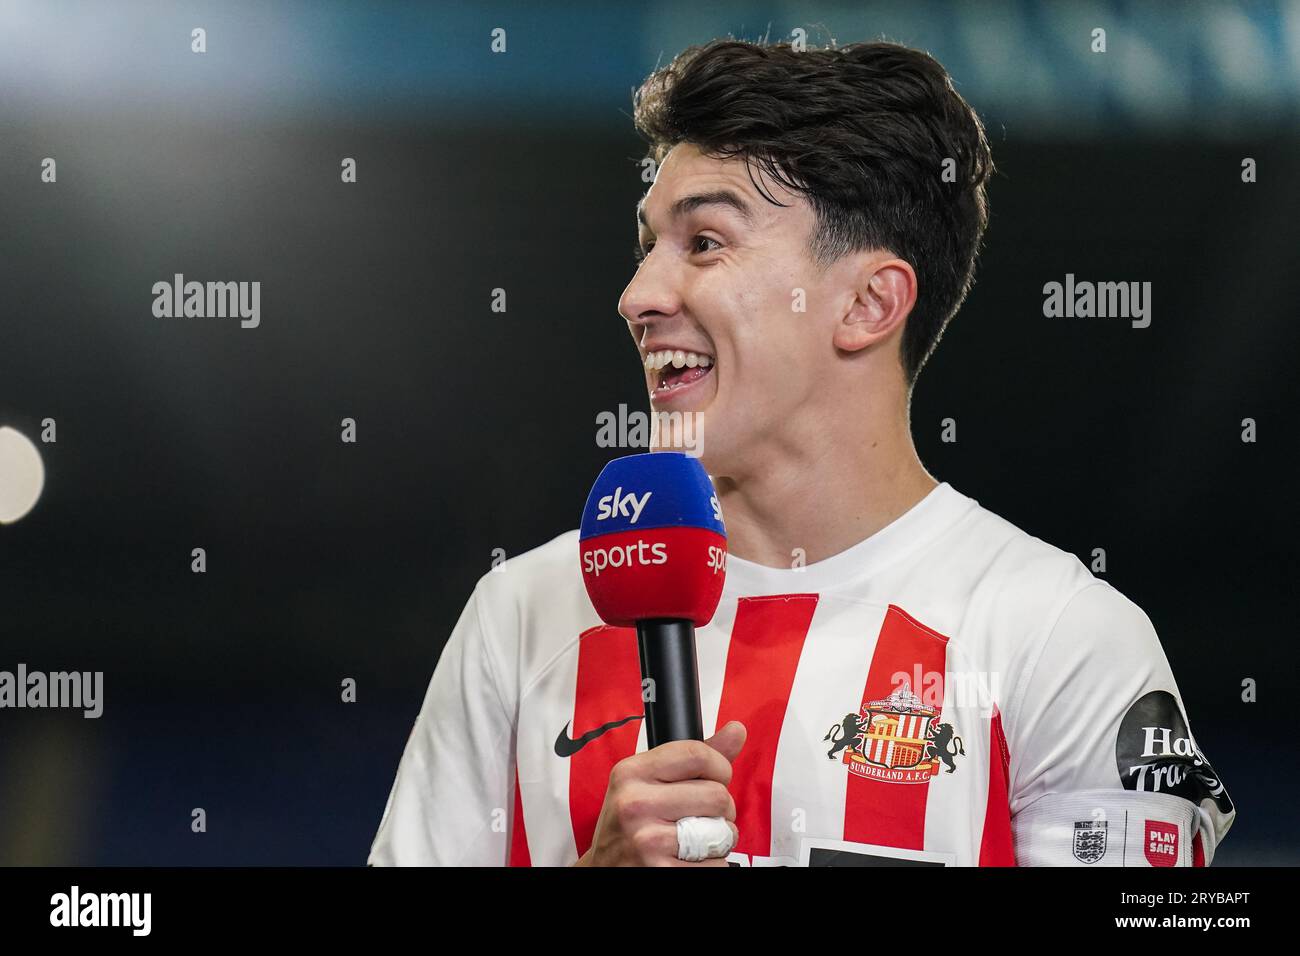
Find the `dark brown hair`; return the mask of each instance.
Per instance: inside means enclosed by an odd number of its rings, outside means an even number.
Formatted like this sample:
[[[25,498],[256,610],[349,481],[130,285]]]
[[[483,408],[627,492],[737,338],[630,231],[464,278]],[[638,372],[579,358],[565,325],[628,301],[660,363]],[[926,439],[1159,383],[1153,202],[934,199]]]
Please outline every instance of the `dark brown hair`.
[[[955,90],[946,69],[929,54],[884,40],[800,51],[790,45],[727,39],[689,48],[647,78],[634,96],[636,128],[650,140],[650,155],[658,164],[672,147],[687,141],[709,156],[740,157],[807,198],[818,220],[809,253],[822,268],[858,249],[886,249],[909,262],[918,276],[918,298],[903,330],[901,356],[908,383],[912,383],[971,287],[979,246],[988,221],[986,182],[995,170],[980,118]],[[942,181],[944,159],[955,161],[955,182]],[[751,164],[750,179],[767,200],[781,205],[755,181]]]

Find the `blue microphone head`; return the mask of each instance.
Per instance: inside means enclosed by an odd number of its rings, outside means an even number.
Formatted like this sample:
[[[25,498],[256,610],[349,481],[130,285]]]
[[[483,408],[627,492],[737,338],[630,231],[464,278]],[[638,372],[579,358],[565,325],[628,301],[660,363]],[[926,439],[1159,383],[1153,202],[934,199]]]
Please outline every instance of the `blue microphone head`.
[[[725,578],[726,536],[719,503],[710,479],[698,459],[679,452],[656,452],[617,458],[606,465],[595,482],[585,506],[580,529],[579,548],[584,582],[594,607],[605,622],[617,626],[630,626],[641,620],[660,619],[689,620],[700,626],[708,623],[716,609]]]
[[[588,497],[581,521],[580,539],[617,532],[672,527],[693,527],[726,536],[719,503],[711,482],[699,459],[680,452],[664,451],[627,456],[612,460],[603,468]]]

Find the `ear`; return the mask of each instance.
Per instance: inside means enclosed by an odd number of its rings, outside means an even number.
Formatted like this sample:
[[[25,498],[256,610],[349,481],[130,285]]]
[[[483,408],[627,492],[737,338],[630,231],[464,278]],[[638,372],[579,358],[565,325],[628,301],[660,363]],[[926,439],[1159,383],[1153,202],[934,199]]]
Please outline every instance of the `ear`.
[[[843,351],[855,352],[880,342],[902,326],[915,304],[917,291],[917,279],[910,264],[898,258],[887,258],[875,263],[866,263],[861,270],[856,292],[847,312],[837,324],[834,337],[834,345]]]

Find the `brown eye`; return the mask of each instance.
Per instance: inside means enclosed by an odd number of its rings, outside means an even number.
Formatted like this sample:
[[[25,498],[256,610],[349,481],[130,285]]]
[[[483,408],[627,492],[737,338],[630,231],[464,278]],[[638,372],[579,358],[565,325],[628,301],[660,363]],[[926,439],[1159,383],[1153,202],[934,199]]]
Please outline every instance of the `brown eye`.
[[[704,253],[712,251],[715,248],[721,248],[721,244],[715,240],[706,236],[701,235],[695,237],[693,241],[696,253]],[[712,243],[714,247],[700,247],[700,243]]]

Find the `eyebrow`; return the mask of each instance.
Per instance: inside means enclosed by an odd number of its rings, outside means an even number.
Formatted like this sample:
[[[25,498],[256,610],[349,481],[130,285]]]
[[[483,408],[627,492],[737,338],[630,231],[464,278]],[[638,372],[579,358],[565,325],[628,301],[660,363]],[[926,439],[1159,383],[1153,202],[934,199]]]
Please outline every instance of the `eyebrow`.
[[[707,206],[718,206],[729,207],[738,213],[748,225],[754,225],[754,217],[752,209],[740,196],[731,190],[721,189],[713,191],[689,195],[681,198],[672,204],[669,211],[670,218],[675,219]],[[644,209],[645,196],[637,203],[637,217],[640,224],[649,228]]]

